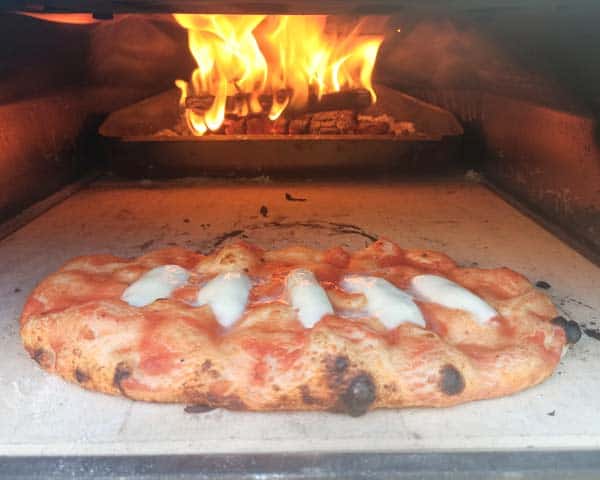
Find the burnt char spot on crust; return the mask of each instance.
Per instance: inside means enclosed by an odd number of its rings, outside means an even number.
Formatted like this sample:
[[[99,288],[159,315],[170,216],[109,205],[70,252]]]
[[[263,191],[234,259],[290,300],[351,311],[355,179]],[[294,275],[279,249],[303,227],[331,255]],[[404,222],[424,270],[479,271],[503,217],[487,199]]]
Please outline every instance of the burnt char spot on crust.
[[[113,380],[113,385],[119,389],[124,396],[125,394],[121,385],[121,381],[131,376],[132,370],[131,372],[131,367],[122,361],[118,363],[115,369]]]
[[[202,405],[189,405],[184,408],[184,412],[192,414],[205,413],[214,409],[215,408],[208,405],[200,404]]]
[[[212,367],[212,363],[211,360],[208,359],[204,361],[201,366],[201,370],[204,372],[208,371]]]
[[[208,405],[214,407],[221,407],[233,410],[247,410],[247,407],[243,401],[236,395],[228,395],[224,396],[208,393],[206,397]]]
[[[352,379],[352,380],[340,397],[341,403],[345,412],[352,416],[356,417],[365,414],[370,406],[376,400],[376,388],[372,378],[368,373],[361,373]]]
[[[326,373],[326,377],[330,388],[337,390],[344,382],[344,378],[350,366],[350,363],[347,357],[342,355],[325,357]]]
[[[43,348],[38,348],[33,352],[32,357],[38,364],[44,368],[51,368],[54,360],[54,353]]]
[[[579,326],[576,322],[572,320],[568,320],[561,316],[558,316],[551,321],[552,324],[559,326],[564,330],[567,341],[570,344],[574,344],[578,342],[581,337],[581,330]]]
[[[335,358],[334,367],[334,368],[337,373],[342,373],[346,371],[349,365],[349,362],[347,357],[343,356],[339,356]]]
[[[75,377],[78,383],[84,383],[86,382],[90,379],[89,375],[80,369],[76,367],[74,374]]]
[[[441,368],[440,373],[441,378],[440,383],[440,390],[447,395],[451,396],[460,394],[464,390],[465,386],[464,378],[458,369],[451,364],[447,364]]]
[[[307,385],[303,385],[299,387],[300,389],[302,400],[306,405],[317,405],[321,403],[323,403],[317,398],[313,397],[310,391],[310,389]]]

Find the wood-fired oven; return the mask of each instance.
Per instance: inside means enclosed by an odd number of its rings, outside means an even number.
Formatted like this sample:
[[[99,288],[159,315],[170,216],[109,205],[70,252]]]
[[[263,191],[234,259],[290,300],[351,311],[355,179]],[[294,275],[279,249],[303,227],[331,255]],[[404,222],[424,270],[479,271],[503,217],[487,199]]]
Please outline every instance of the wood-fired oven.
[[[408,0],[239,1],[181,0],[7,0],[0,5],[0,352],[0,475],[45,478],[49,476],[215,478],[495,478],[508,473],[529,478],[596,478],[600,473],[599,373],[595,363],[600,352],[600,133],[600,3],[595,1],[491,0],[441,2]],[[547,291],[564,315],[579,322],[585,334],[548,382],[514,396],[448,408],[373,412],[358,419],[323,413],[249,413],[215,410],[195,415],[176,405],[143,404],[84,391],[43,373],[28,357],[20,342],[18,319],[26,297],[37,283],[73,256],[95,253],[135,256],[154,248],[177,245],[205,252],[240,238],[270,248],[300,243],[314,247],[362,247],[382,236],[403,245],[443,251],[462,263],[483,267],[510,266]]]

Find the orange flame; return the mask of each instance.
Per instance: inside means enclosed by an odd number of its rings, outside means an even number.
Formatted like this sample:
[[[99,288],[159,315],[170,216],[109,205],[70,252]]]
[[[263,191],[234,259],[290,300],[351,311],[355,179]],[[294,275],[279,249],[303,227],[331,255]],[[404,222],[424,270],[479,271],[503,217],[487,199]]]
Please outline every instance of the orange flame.
[[[348,35],[326,33],[327,16],[208,15],[190,14],[174,14],[176,21],[188,31],[188,45],[197,65],[189,82],[177,79],[176,84],[181,90],[181,106],[185,108],[187,96],[213,96],[212,105],[201,114],[186,108],[186,122],[195,135],[218,130],[223,123],[226,113],[234,113],[240,116],[265,111],[271,120],[275,120],[289,107],[295,110],[305,108],[312,94],[318,98],[325,94],[351,88],[365,88],[371,93],[372,101],[377,101],[371,82],[371,77],[382,36],[359,34],[360,24]],[[228,111],[227,98],[237,95],[242,99]],[[270,97],[269,107],[263,101],[265,96]]]

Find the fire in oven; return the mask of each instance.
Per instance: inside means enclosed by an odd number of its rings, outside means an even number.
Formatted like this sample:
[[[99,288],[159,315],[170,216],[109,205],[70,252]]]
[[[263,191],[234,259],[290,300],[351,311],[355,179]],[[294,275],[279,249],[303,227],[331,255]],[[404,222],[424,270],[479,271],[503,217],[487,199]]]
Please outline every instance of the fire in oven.
[[[0,473],[7,476],[175,477],[422,478],[492,478],[507,474],[544,478],[597,475],[600,426],[595,405],[600,380],[593,365],[599,351],[600,217],[597,62],[591,47],[600,41],[593,19],[600,7],[583,1],[549,7],[517,0],[509,9],[492,0],[441,5],[436,2],[261,2],[147,1],[14,0],[0,10],[0,60],[5,74],[0,81],[0,307],[3,325],[0,388],[5,414],[0,422]]]

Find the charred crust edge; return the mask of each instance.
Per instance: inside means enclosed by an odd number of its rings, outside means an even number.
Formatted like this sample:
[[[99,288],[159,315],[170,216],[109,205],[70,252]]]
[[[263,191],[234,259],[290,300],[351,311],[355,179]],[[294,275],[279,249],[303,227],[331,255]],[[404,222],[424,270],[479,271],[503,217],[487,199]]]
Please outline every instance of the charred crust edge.
[[[131,367],[127,363],[122,361],[123,362],[119,362],[115,368],[113,379],[113,385],[120,390],[123,395],[126,395],[121,384],[122,380],[124,380],[130,377],[132,373]]]
[[[340,401],[343,411],[354,417],[360,416],[366,413],[376,398],[376,387],[371,375],[367,373],[361,373],[353,378],[350,382],[348,386],[340,396]]]
[[[347,357],[343,356],[340,355],[335,358],[333,366],[336,373],[342,373],[346,371],[349,365],[349,362]]]
[[[327,356],[324,360],[326,368],[325,373],[329,387],[335,390],[339,391],[339,387],[345,383],[344,378],[350,367],[350,362],[347,356],[341,355],[332,356]]]
[[[234,394],[228,395],[219,395],[208,393],[206,397],[207,405],[214,408],[220,407],[229,409],[234,410],[246,410],[248,409],[246,405],[240,398],[240,397]]]
[[[90,380],[90,376],[79,368],[76,368],[74,372],[75,379],[80,383],[84,383]]]
[[[51,368],[53,361],[54,353],[50,351],[43,348],[37,348],[31,353],[31,357],[43,368]]]
[[[299,387],[303,403],[307,405],[318,405],[322,403],[321,400],[313,396],[308,385],[303,385]]]
[[[458,369],[453,365],[447,364],[440,369],[440,382],[439,387],[442,392],[449,396],[457,395],[463,392],[465,385],[464,377]]]
[[[574,344],[578,342],[582,335],[581,330],[579,326],[576,322],[572,320],[568,320],[562,316],[558,316],[551,320],[552,324],[559,326],[563,329],[566,337],[567,343]]]

